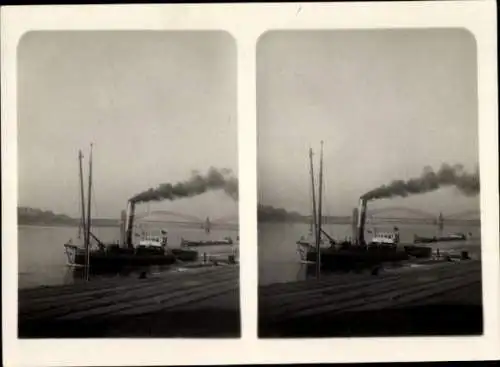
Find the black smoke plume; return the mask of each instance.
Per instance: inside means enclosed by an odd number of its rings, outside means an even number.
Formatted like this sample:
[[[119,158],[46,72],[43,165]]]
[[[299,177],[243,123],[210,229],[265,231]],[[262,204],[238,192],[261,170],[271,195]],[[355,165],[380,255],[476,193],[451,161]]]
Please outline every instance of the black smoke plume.
[[[397,196],[402,197],[406,197],[410,195],[430,192],[445,186],[454,186],[463,194],[467,196],[474,196],[478,194],[480,190],[479,169],[477,166],[474,173],[469,173],[465,172],[463,166],[459,164],[451,165],[447,164],[443,164],[437,172],[434,172],[432,168],[428,166],[424,168],[423,172],[419,178],[413,178],[406,181],[400,180],[396,180],[388,185],[384,185],[368,192],[362,196],[363,199],[370,200],[393,197]]]
[[[230,169],[218,169],[211,167],[206,175],[201,175],[198,171],[193,171],[191,178],[183,182],[179,182],[175,184],[167,183],[159,185],[157,188],[151,188],[131,198],[130,201],[137,203],[142,202],[169,200],[173,201],[177,199],[191,197],[203,194],[208,191],[217,190],[222,190],[234,200],[238,200],[238,180],[234,176]]]

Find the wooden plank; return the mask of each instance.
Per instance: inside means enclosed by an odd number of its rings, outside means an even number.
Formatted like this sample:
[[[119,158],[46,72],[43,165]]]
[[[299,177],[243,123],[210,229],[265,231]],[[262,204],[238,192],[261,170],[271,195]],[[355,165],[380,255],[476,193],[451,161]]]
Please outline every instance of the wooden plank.
[[[144,279],[132,278],[123,278],[120,282],[112,283],[111,284],[105,281],[98,281],[94,282],[88,287],[80,287],[78,284],[71,288],[71,292],[65,292],[66,286],[61,286],[62,293],[58,293],[58,288],[54,287],[51,288],[49,294],[39,294],[36,288],[34,294],[26,291],[19,299],[19,301],[29,300],[30,304],[41,303],[52,300],[56,297],[61,300],[70,299],[76,296],[88,296],[114,290],[130,289],[134,287],[140,288],[142,286],[147,282],[175,281],[179,279],[183,279],[198,278],[203,276],[202,274],[194,273],[186,273],[181,275],[176,273],[175,276],[157,276]],[[215,270],[211,272],[214,274],[219,272]]]
[[[400,305],[406,307],[431,305],[444,304],[476,305],[482,306],[482,283],[480,279],[469,285],[463,285],[462,287],[444,292],[425,299],[418,299],[406,302]]]
[[[72,303],[83,303],[102,297],[111,293],[115,293],[118,294],[123,292],[142,288],[145,286],[153,286],[152,283],[157,284],[161,282],[157,279],[146,282],[127,284],[115,288],[111,287],[100,288],[92,290],[85,290],[75,291],[70,294],[65,294],[60,296],[56,295],[51,295],[47,297],[32,299],[25,297],[19,301],[20,303],[20,313],[27,313],[34,312],[60,305],[68,305]]]
[[[409,288],[406,292],[397,294],[398,296],[379,301],[375,300],[367,304],[357,307],[350,308],[350,311],[361,311],[366,310],[399,307],[409,304],[417,304],[432,300],[435,297],[442,296],[444,300],[448,297],[450,292],[459,292],[462,290],[467,289],[475,284],[480,283],[480,277],[467,275],[460,278],[451,279],[447,282],[443,281],[439,281],[424,288],[419,289]]]
[[[226,280],[226,281],[192,289],[184,289],[178,292],[164,295],[158,294],[153,297],[129,300],[108,306],[92,308],[84,311],[71,313],[56,318],[60,320],[72,320],[85,318],[86,319],[96,316],[100,317],[111,314],[116,315],[124,315],[143,314],[147,312],[152,312],[156,310],[164,310],[177,304],[187,303],[197,299],[202,299],[208,295],[217,295],[227,290],[232,289],[236,286],[232,280]]]
[[[338,277],[340,278],[333,277],[327,281],[314,282],[312,281],[307,281],[307,286],[302,285],[301,287],[294,287],[294,283],[289,287],[280,287],[277,289],[273,287],[265,286],[259,290],[259,296],[268,300],[285,297],[292,297],[295,295],[313,294],[322,290],[331,289],[338,287],[342,287],[348,284],[359,284],[365,282],[373,282],[374,277],[364,273],[363,276],[347,277]],[[395,278],[399,276],[393,274],[390,278]]]
[[[240,294],[238,286],[231,291],[219,295],[195,302],[184,305],[181,307],[183,311],[198,311],[201,309],[219,309],[235,311],[239,312],[240,306]]]
[[[20,289],[18,292],[18,297],[22,298],[26,297],[32,299],[47,297],[51,297],[57,295],[62,295],[95,289],[101,289],[107,286],[112,287],[121,284],[125,281],[130,283],[139,281],[136,277],[127,276],[125,277],[114,277],[110,279],[104,278],[93,279],[91,278],[89,282],[84,281],[80,281],[70,284],[43,286],[34,288]]]
[[[351,283],[348,276],[342,276],[340,280],[323,279],[319,282],[311,281],[303,281],[290,287],[281,283],[279,287],[267,286],[259,288],[259,337],[331,337],[376,336],[480,334],[483,330],[481,286],[481,262],[473,261],[450,263],[437,266],[433,265],[423,268],[412,268],[390,274],[381,274],[372,277],[372,282],[367,277],[353,276]]]
[[[67,285],[61,285],[18,290],[18,294],[19,300],[28,299],[32,302],[46,298],[50,298],[55,296],[60,297],[66,295],[71,295],[77,293],[89,292],[95,290],[100,291],[106,289],[128,287],[135,284],[139,286],[144,283],[145,279],[138,279],[138,277],[121,277],[113,280],[105,279],[92,280],[89,282],[83,282]],[[203,274],[213,272],[235,271],[233,267],[214,267],[210,268],[198,268],[189,272],[166,272],[147,278],[147,280],[169,278],[184,278],[192,276],[197,277]]]
[[[368,273],[349,273],[347,274],[341,273],[339,274],[330,274],[322,275],[321,280],[313,279],[308,279],[291,282],[281,283],[277,283],[259,286],[259,296],[267,297],[271,297],[285,292],[289,293],[294,292],[301,292],[312,288],[321,287],[326,285],[341,284],[352,281],[362,280],[372,276]]]
[[[175,309],[189,304],[201,302],[213,297],[218,297],[227,293],[229,293],[235,290],[237,285],[232,282],[228,282],[220,286],[214,288],[208,287],[204,288],[203,291],[184,295],[181,297],[166,299],[162,299],[158,304],[146,305],[143,307],[138,307],[138,304],[134,304],[134,307],[118,312],[117,315],[137,315],[167,310],[171,311]]]
[[[373,279],[388,281],[394,278],[401,278],[407,276],[415,276],[415,274],[428,273],[438,273],[449,271],[455,271],[458,263],[444,263],[434,265],[432,269],[426,268],[412,268],[407,271],[401,270],[392,272],[381,272],[376,277],[369,273],[359,274],[348,274],[328,275],[320,280],[311,279],[290,283],[266,285],[259,287],[259,296],[268,299],[275,297],[279,297],[284,294],[290,294],[296,292],[300,293],[306,291],[310,291],[314,292],[315,289],[327,286],[334,286],[340,284],[355,284],[358,282],[366,281]],[[474,265],[470,264],[467,268],[476,268],[478,264]]]
[[[336,312],[346,310],[353,311],[357,305],[361,309],[369,304],[372,309],[374,307],[374,303],[379,302],[378,308],[384,308],[395,303],[391,301],[396,297],[402,297],[408,295],[408,297],[425,298],[426,294],[432,294],[431,292],[439,289],[444,290],[446,286],[451,284],[455,286],[461,282],[466,281],[469,275],[468,274],[457,277],[451,277],[441,281],[427,281],[417,287],[411,287],[411,283],[405,287],[401,287],[389,289],[385,289],[381,293],[379,287],[365,295],[374,297],[372,298],[361,298],[366,294],[362,294],[357,297],[352,297],[348,300],[340,299],[330,299],[325,303],[319,306],[313,305],[306,309],[294,312],[294,317],[300,317],[317,314]],[[431,289],[431,291],[426,291],[426,289]],[[422,293],[415,294],[417,291]]]
[[[322,289],[317,290],[313,298],[310,294],[303,295],[295,293],[293,298],[289,299],[285,298],[285,302],[279,304],[280,298],[273,299],[278,302],[268,302],[268,298],[264,297],[260,300],[261,312],[267,316],[276,316],[283,313],[297,312],[303,309],[308,309],[313,306],[318,307],[331,304],[333,302],[345,302],[362,298],[367,298],[387,291],[399,292],[406,286],[409,280],[417,281],[414,275],[412,278],[405,277],[391,278],[390,281],[386,279],[376,279],[366,282],[361,282],[357,284],[348,284],[340,289],[337,287],[329,288],[327,292],[322,292]],[[456,273],[446,272],[435,273],[430,279],[424,279],[424,287],[431,283],[437,279],[445,279],[456,278]]]
[[[320,304],[330,302],[329,298],[332,292],[337,295],[341,295],[345,297],[352,295],[356,297],[360,294],[360,289],[365,289],[369,286],[375,283],[374,278],[367,281],[351,284],[345,284],[316,289],[309,291],[280,294],[279,296],[271,298],[263,297],[259,302],[259,306],[275,310],[274,312],[287,312],[292,308],[299,309],[301,306],[308,307],[312,304]],[[401,278],[395,278],[383,283],[386,287],[391,287],[401,282]],[[268,312],[272,314],[273,312]]]
[[[305,292],[310,292],[314,293],[316,290],[331,286],[334,287],[340,284],[359,284],[359,282],[370,281],[390,281],[391,279],[408,277],[413,278],[417,276],[440,276],[448,272],[465,272],[472,271],[476,269],[481,269],[477,265],[469,267],[462,267],[452,262],[450,265],[444,266],[440,266],[430,269],[421,269],[417,268],[406,272],[397,272],[386,274],[381,274],[376,276],[366,275],[364,277],[352,276],[354,277],[344,276],[339,282],[339,279],[331,278],[326,281],[315,282],[314,280],[296,282],[306,285],[298,289],[294,285],[294,283],[290,283],[290,287],[285,287],[281,283],[277,289],[273,285],[264,286],[259,288],[259,296],[265,299],[279,298],[285,295],[296,293],[301,294]]]
[[[102,295],[99,299],[91,298],[88,302],[68,303],[57,303],[57,297],[54,298],[54,302],[50,304],[50,307],[42,309],[33,309],[29,312],[22,313],[23,319],[27,320],[47,318],[68,314],[80,310],[84,311],[99,306],[108,307],[112,310],[121,308],[120,306],[110,307],[114,304],[121,302],[128,302],[137,298],[153,297],[159,294],[168,293],[173,294],[170,292],[186,289],[192,289],[198,287],[202,288],[206,286],[207,279],[215,284],[235,278],[231,272],[217,273],[218,277],[203,278],[199,277],[197,283],[192,283],[193,279],[189,279],[183,282],[175,282],[177,283],[168,282],[160,283],[156,282],[145,289],[142,288],[138,289],[134,288],[130,291],[122,291],[117,294],[113,292]]]
[[[86,302],[66,304],[53,304],[53,307],[41,310],[37,310],[25,315],[25,319],[29,319],[48,318],[78,312],[82,312],[96,308],[107,307],[122,303],[129,303],[137,299],[154,298],[162,294],[174,294],[182,292],[186,289],[192,289],[202,288],[207,285],[200,280],[196,284],[191,282],[180,283],[155,284],[151,287],[143,289],[122,292],[118,294],[108,294],[96,299],[92,299]],[[216,280],[212,280],[215,285],[232,279],[231,275]]]
[[[266,315],[266,318],[283,318],[289,315],[299,315],[303,312],[308,313],[322,312],[322,310],[327,310],[332,311],[342,307],[347,304],[365,304],[369,301],[371,297],[375,297],[386,294],[390,292],[398,294],[404,284],[404,280],[387,283],[374,283],[369,286],[358,288],[345,292],[341,292],[329,295],[326,294],[322,297],[318,297],[314,299],[303,298],[296,302],[291,302],[285,307],[281,306],[277,307],[275,306],[270,309],[262,308],[262,313]],[[428,282],[423,286],[427,286]]]
[[[22,289],[18,290],[18,296],[22,297],[26,296],[32,299],[49,296],[68,294],[85,290],[100,289],[107,287],[113,287],[121,285],[125,283],[138,283],[144,280],[131,275],[129,276],[118,276],[111,278],[93,278],[89,281],[79,281],[75,283],[69,284],[45,286],[32,288]],[[206,272],[221,271],[227,267],[219,266],[217,267],[208,267],[190,268],[190,270],[185,272],[171,271],[167,271],[161,272],[151,275],[148,279],[168,277],[183,277],[187,275],[193,275]]]
[[[136,292],[141,293],[146,292],[150,289],[161,288],[165,291],[170,291],[165,287],[169,286],[175,289],[184,286],[190,282],[197,281],[206,281],[208,274],[193,276],[191,273],[190,276],[176,279],[160,278],[143,279],[142,282],[133,282],[114,288],[110,288],[98,289],[90,291],[76,292],[73,294],[59,297],[59,296],[44,297],[43,299],[37,299],[33,302],[26,300],[20,302],[20,314],[38,312],[52,308],[61,307],[68,307],[72,305],[87,304],[97,299],[101,299],[115,295],[120,298],[125,294],[129,292]],[[234,271],[210,272],[210,281],[214,281],[219,278],[229,276],[234,277]]]
[[[90,287],[77,287],[69,292],[67,287],[63,288],[63,297],[58,297],[57,287],[53,287],[49,292],[34,292],[34,303],[30,306],[30,292],[23,292],[24,296],[20,301],[20,310],[26,311],[19,315],[19,337],[23,338],[92,337],[192,337],[203,336],[238,337],[240,328],[239,317],[239,274],[237,265],[213,268],[194,273],[178,273],[176,277],[169,276],[127,281],[95,283]]]
[[[370,273],[366,272],[361,274],[352,273],[344,274],[331,274],[323,275],[319,281],[315,279],[309,279],[295,282],[272,284],[259,287],[259,296],[271,297],[276,296],[284,292],[301,291],[324,286],[345,283],[352,283],[372,276]],[[408,271],[394,272],[382,272],[376,277],[379,279],[384,279],[399,276],[413,274],[420,272],[431,272],[438,271],[441,269],[455,269],[459,266],[462,271],[467,271],[468,268],[475,268],[480,267],[480,263],[476,261],[471,261],[460,263],[450,262],[445,262],[432,265],[432,268],[427,267],[417,268],[409,268]]]

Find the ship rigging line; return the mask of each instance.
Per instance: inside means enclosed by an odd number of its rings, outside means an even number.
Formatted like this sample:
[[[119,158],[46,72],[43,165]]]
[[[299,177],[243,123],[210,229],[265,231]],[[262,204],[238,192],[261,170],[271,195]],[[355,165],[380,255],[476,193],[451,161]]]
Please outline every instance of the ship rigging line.
[[[309,232],[312,236],[314,233],[314,211],[311,211],[311,217],[309,223]],[[308,185],[309,189],[310,203],[314,202],[313,201],[314,195],[313,190],[315,190],[315,188],[309,183]]]
[[[79,182],[77,186],[77,188],[78,192],[77,197],[81,197],[81,200],[78,200],[79,202],[79,212],[78,229],[78,234],[77,238],[81,240],[82,232],[85,235],[84,223],[85,219],[84,220],[85,212],[84,203],[82,200],[84,200],[84,194],[82,190],[84,184],[84,180],[82,168],[83,161],[84,157],[80,150],[79,155]]]
[[[324,213],[324,215],[322,212],[323,220],[323,224],[326,227],[330,228],[330,224],[326,219],[330,217],[329,204],[327,197],[327,191],[328,193],[326,182],[323,175],[323,187],[322,191],[323,201],[323,207],[325,208]]]
[[[98,214],[97,207],[96,197],[95,190],[95,185],[92,185],[91,191],[92,189],[92,195],[94,207],[93,210],[94,208],[95,217],[98,217],[97,212]]]
[[[82,229],[82,221],[79,219],[78,222],[78,233],[77,238],[80,239],[81,239]],[[83,207],[82,209],[83,204],[79,199],[79,217],[80,219],[82,217],[82,213]],[[80,188],[78,184],[77,187],[77,192],[78,190],[77,198],[80,194]]]

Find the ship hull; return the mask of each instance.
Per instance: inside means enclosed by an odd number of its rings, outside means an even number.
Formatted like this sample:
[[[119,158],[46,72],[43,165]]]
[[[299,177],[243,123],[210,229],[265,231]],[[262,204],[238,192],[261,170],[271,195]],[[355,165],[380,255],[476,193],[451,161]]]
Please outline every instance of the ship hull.
[[[387,262],[403,261],[408,259],[409,257],[406,252],[389,249],[365,250],[351,249],[353,250],[327,250],[321,251],[321,268],[332,270],[347,270],[371,267]],[[307,253],[307,261],[316,263],[317,257],[316,251]]]
[[[455,236],[435,237],[423,237],[415,236],[414,241],[414,243],[430,243],[441,242],[460,241],[465,241],[467,237]]]
[[[180,245],[183,247],[203,247],[207,246],[224,245],[230,246],[234,243],[230,241],[185,241]]]
[[[94,269],[107,270],[113,270],[125,267],[140,267],[154,265],[167,265],[175,263],[177,256],[183,255],[181,252],[176,255],[169,253],[165,253],[158,250],[139,249],[135,250],[123,249],[113,249],[109,250],[92,250],[89,254],[89,266]],[[85,266],[86,261],[85,250],[72,246],[66,246],[66,250],[69,265],[78,267]],[[188,254],[189,256],[184,255],[185,261],[194,257],[193,254]]]
[[[137,267],[153,265],[166,265],[174,263],[176,259],[175,256],[167,254],[159,255],[161,254],[146,254],[142,255],[132,254],[109,254],[96,252],[90,254],[89,265],[93,268],[105,268],[128,267]],[[75,260],[75,264],[80,265],[85,265],[85,253],[77,254]]]
[[[420,258],[430,258],[432,255],[432,249],[431,247],[423,246],[413,246],[409,245],[411,246],[404,246],[405,251],[409,255],[413,257]]]
[[[348,270],[373,267],[383,263],[407,261],[410,257],[417,258],[432,258],[432,248],[424,246],[404,246],[403,250],[390,246],[372,246],[366,247],[361,247],[353,246],[342,249],[336,249],[330,248],[321,250],[321,267],[328,270]],[[308,262],[317,262],[317,252],[311,248],[307,253],[305,260]]]
[[[180,249],[172,249],[171,252],[175,257],[177,260],[186,261],[196,261],[198,258],[198,252],[196,251]]]
[[[417,235],[414,240],[414,243],[432,243],[437,242],[437,238],[433,237],[434,238],[417,237]]]

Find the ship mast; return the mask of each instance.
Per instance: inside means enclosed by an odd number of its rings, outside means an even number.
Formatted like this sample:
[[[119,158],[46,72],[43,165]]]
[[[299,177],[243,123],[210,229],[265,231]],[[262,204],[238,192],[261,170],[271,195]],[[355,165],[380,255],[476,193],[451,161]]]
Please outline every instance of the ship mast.
[[[89,164],[89,171],[88,194],[87,218],[86,236],[85,241],[85,279],[89,281],[90,255],[90,238],[91,216],[91,198],[92,176],[92,143],[90,147]]]
[[[321,253],[320,248],[322,228],[321,229],[322,223],[322,201],[323,179],[323,141],[321,141],[320,165],[319,180],[319,194],[318,211],[317,224],[316,247],[317,254],[316,265],[316,273],[318,278],[320,277],[321,263]]]
[[[312,194],[312,222],[314,230],[314,234],[316,238],[317,236],[318,231],[317,233],[318,227],[317,228],[316,207],[315,186],[314,174],[313,163],[313,153],[312,148],[309,149],[310,167],[311,182]],[[317,243],[317,238],[316,241]]]
[[[86,226],[85,221],[85,205],[84,192],[83,173],[83,169],[82,165],[83,155],[80,149],[79,152],[79,174],[80,184],[81,206],[81,221],[79,231],[79,238],[80,236],[80,231],[83,231],[84,241],[85,244],[87,242],[86,238],[87,238]]]

